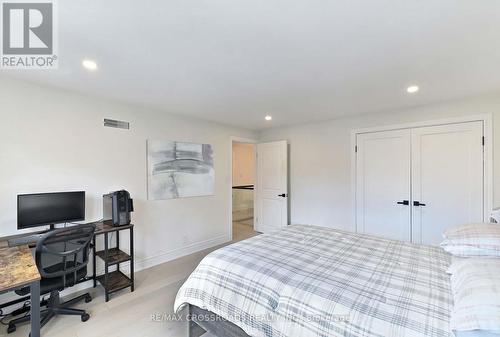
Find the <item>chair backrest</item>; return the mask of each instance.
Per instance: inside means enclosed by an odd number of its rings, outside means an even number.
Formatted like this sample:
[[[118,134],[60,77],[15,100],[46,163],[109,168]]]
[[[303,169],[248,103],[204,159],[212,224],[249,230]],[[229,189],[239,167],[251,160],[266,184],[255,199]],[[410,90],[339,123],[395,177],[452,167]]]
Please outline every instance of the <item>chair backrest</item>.
[[[95,231],[95,224],[87,224],[52,230],[43,235],[37,242],[35,253],[35,259],[37,266],[42,278],[57,278],[59,277],[63,279],[63,284],[66,285],[67,276],[73,274],[71,278],[73,285],[77,280],[77,271],[86,268],[89,261],[90,245],[92,239]]]

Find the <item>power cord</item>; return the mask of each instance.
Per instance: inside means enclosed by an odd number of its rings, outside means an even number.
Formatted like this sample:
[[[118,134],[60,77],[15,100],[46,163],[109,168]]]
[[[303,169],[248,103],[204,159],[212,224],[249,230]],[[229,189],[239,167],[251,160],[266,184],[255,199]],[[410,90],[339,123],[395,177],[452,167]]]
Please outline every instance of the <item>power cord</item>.
[[[10,324],[6,322],[5,321],[8,317],[12,317],[17,316],[23,313],[25,314],[24,316],[30,315],[29,314],[29,310],[25,309],[31,305],[31,301],[25,301],[22,307],[11,312],[5,315],[2,309],[0,309],[1,314],[0,315],[0,324],[8,326]]]
[[[10,325],[4,321],[7,317],[13,317],[17,316],[21,314],[24,314],[24,316],[28,316],[30,311],[28,308],[31,306],[31,302],[32,301],[28,300],[24,302],[22,307],[14,310],[12,312],[5,314],[3,310],[4,309],[0,309],[0,324],[5,325]],[[44,295],[41,299],[40,303],[48,303],[48,295]]]

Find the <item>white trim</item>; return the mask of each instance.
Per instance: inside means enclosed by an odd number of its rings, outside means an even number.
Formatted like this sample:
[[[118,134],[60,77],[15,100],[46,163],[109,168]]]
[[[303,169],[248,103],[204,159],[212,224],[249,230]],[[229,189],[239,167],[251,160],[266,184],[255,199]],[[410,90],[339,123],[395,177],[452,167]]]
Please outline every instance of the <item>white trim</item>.
[[[483,122],[485,142],[484,147],[484,183],[485,185],[483,193],[484,193],[484,220],[486,221],[489,219],[491,211],[493,210],[493,197],[494,193],[493,178],[493,119],[492,114],[485,114],[484,117]]]
[[[152,256],[138,260],[135,264],[135,269],[138,271],[145,269],[167,262],[210,248],[226,243],[232,240],[231,236],[224,234],[210,239],[205,240],[196,242],[176,249],[170,250],[154,256]]]
[[[401,129],[417,128],[418,127],[432,126],[461,123],[476,121],[481,121],[491,123],[492,119],[492,114],[478,114],[476,115],[460,116],[456,117],[422,121],[405,123],[362,128],[352,130],[351,132],[356,134],[383,131],[387,131]]]
[[[134,266],[135,272],[150,268],[170,261],[196,253],[203,250],[207,249],[230,242],[233,239],[227,234],[223,234],[209,239],[196,242],[174,249],[162,252],[156,255],[147,257],[140,259],[136,259]],[[126,274],[130,274],[130,262],[127,262],[120,264],[120,269]],[[104,273],[104,269],[105,268],[101,267],[96,271],[98,275]]]
[[[485,139],[484,152],[484,180],[483,193],[484,202],[483,219],[486,221],[489,217],[490,213],[493,208],[493,132],[492,123],[493,119],[491,113],[481,114],[448,118],[407,123],[380,126],[355,129],[351,130],[351,191],[352,227],[357,232],[356,205],[356,155],[355,150],[357,134],[413,128],[470,122],[477,121],[483,121],[483,131]]]
[[[354,232],[358,232],[357,225],[357,201],[356,194],[357,186],[356,179],[357,159],[357,155],[356,151],[357,141],[356,143],[357,134],[356,130],[351,130],[351,145],[350,149],[351,157],[351,213],[351,227]]]
[[[175,249],[163,252],[157,255],[148,257],[141,259],[136,259],[135,264],[135,272],[136,272],[162,264],[188,255],[207,249],[232,241],[232,237],[226,234],[223,234],[210,239],[197,242]],[[60,294],[63,296],[67,296],[84,290],[91,289],[93,286],[92,280],[88,280],[88,281],[76,284],[75,286],[66,289]],[[18,296],[8,295],[13,293],[0,294],[0,301],[5,302],[18,298]],[[120,270],[128,275],[130,272],[130,262],[120,264]],[[104,272],[104,268],[100,267],[96,271],[99,276]],[[16,309],[20,305],[15,305],[11,307]],[[87,267],[91,270],[90,265]]]
[[[256,176],[256,149],[255,145],[257,144],[257,140],[253,139],[240,137],[236,136],[230,136],[229,156],[230,160],[229,161],[229,170],[230,174],[229,189],[230,191],[229,196],[229,211],[228,218],[229,236],[232,241],[233,236],[232,229],[232,212],[233,208],[232,199],[232,192],[233,170],[233,143],[239,143],[254,144],[254,204],[254,211],[255,209],[255,194],[256,188],[255,190],[256,180],[255,182]],[[253,227],[255,231],[255,215],[253,218]]]

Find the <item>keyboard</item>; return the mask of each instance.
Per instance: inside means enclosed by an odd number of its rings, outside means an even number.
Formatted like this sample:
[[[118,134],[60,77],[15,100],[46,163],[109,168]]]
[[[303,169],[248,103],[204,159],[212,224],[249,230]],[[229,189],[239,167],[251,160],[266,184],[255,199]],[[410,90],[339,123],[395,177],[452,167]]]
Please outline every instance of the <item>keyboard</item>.
[[[19,245],[33,244],[37,242],[38,240],[45,233],[40,233],[42,234],[36,234],[24,236],[13,238],[8,240],[8,246],[10,247],[21,246]]]

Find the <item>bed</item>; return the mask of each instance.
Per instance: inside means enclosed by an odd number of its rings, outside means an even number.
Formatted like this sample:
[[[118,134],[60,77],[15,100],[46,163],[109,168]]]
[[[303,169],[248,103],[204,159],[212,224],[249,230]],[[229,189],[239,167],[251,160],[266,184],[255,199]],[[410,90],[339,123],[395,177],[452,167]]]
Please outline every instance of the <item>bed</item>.
[[[206,330],[219,337],[231,336],[280,337],[333,336],[356,337],[362,336],[387,337],[444,337],[453,336],[449,327],[449,317],[453,302],[450,287],[449,275],[445,272],[450,263],[450,256],[438,247],[426,246],[315,226],[294,225],[276,233],[260,235],[225,247],[213,252],[205,257],[179,290],[174,304],[176,312],[188,308],[196,321]],[[201,319],[199,315],[212,315]]]

